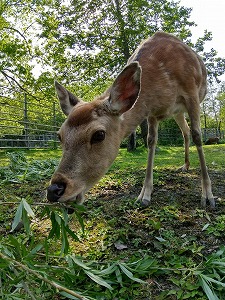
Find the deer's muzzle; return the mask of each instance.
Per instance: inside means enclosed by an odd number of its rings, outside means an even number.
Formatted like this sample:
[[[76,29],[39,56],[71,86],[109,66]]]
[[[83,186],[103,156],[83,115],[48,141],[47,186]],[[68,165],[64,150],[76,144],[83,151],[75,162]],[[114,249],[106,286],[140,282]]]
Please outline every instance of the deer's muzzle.
[[[47,199],[51,202],[57,202],[61,197],[64,193],[66,188],[66,184],[64,183],[53,183],[55,184],[51,184],[47,189]]]

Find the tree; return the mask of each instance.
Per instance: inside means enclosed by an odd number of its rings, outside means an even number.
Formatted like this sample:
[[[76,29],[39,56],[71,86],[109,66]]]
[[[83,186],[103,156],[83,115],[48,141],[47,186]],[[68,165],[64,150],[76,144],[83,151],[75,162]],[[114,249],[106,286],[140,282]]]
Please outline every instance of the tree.
[[[217,78],[224,70],[224,60],[218,57],[214,50],[204,54],[204,43],[213,37],[207,31],[204,36],[197,41],[196,45],[191,45],[191,27],[195,25],[190,19],[191,9],[181,6],[176,2],[165,0],[152,1],[148,0],[86,0],[70,0],[66,1],[60,0],[23,0],[2,0],[0,7],[0,54],[1,58],[0,71],[0,77],[1,97],[17,98],[18,93],[25,92],[37,102],[41,101],[49,106],[55,97],[52,81],[56,78],[80,96],[90,100],[109,86],[115,76],[125,65],[127,60],[142,40],[151,35],[158,30],[163,30],[175,34],[188,43],[206,58],[206,62],[211,78]],[[40,72],[36,73],[37,64]]]
[[[180,6],[176,3],[165,0],[152,1],[144,0],[132,0],[98,1],[94,0],[84,1],[81,0],[75,1],[70,0],[58,10],[58,5],[51,4],[51,16],[48,11],[41,13],[41,17],[39,21],[42,27],[43,50],[49,49],[45,60],[51,63],[56,74],[61,71],[68,82],[77,85],[78,90],[83,96],[85,91],[80,90],[81,82],[93,86],[101,86],[100,90],[95,92],[102,92],[112,79],[123,67],[139,43],[144,39],[160,29],[178,34],[182,39],[186,39],[191,36],[190,26],[195,24],[188,21],[191,10]]]
[[[176,3],[165,0],[155,1],[139,0],[133,1],[129,0],[101,1],[92,1],[70,1],[61,11],[60,15],[55,14],[56,18],[53,23],[55,24],[57,20],[62,20],[58,25],[58,30],[54,36],[63,46],[59,49],[65,49],[65,44],[70,49],[70,53],[76,53],[76,57],[71,58],[71,65],[79,66],[82,62],[81,68],[83,72],[70,75],[67,65],[64,73],[70,81],[75,77],[80,82],[84,81],[83,76],[91,85],[98,86],[102,86],[105,90],[105,82],[108,86],[109,81],[126,63],[130,56],[141,41],[158,30],[163,30],[178,34],[182,39],[186,39],[192,35],[189,28],[195,24],[189,20],[191,9],[182,8]],[[135,147],[135,139],[133,134],[128,142],[128,149],[131,150]],[[142,133],[146,142],[147,132],[146,120],[142,125]],[[52,19],[49,19],[49,15],[45,15],[43,24],[47,24],[51,26]],[[82,50],[82,58],[77,52]],[[57,36],[58,32],[61,33],[60,37]]]

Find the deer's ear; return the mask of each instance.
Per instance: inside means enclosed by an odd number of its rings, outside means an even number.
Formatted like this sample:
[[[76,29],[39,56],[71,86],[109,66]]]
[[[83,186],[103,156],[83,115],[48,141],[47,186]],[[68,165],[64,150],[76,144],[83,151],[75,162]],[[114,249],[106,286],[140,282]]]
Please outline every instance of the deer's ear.
[[[138,62],[132,62],[132,63],[125,67],[125,68],[118,76],[114,82],[111,88],[109,101],[110,107],[111,110],[120,114],[122,114],[128,110],[133,106],[137,99],[140,91],[141,72],[141,68]]]
[[[62,110],[65,115],[69,115],[69,114],[72,109],[77,103],[81,101],[74,95],[65,88],[60,84],[56,81],[55,82],[55,89],[60,102],[60,105]]]

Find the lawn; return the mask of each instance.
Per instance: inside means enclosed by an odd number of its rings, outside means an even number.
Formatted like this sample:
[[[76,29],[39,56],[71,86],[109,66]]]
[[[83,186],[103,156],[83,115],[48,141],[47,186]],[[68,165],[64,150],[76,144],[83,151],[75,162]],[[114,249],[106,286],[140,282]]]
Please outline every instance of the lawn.
[[[74,206],[75,212],[68,215],[68,209],[49,206],[45,198],[45,189],[61,155],[61,150],[37,150],[6,152],[0,152],[1,207],[0,216],[0,262],[1,270],[0,295],[4,299],[86,299],[117,300],[175,299],[212,300],[225,299],[225,235],[225,145],[204,146],[206,159],[216,201],[216,210],[202,210],[200,206],[201,194],[200,172],[197,154],[195,147],[190,148],[191,166],[189,172],[182,173],[179,169],[183,163],[184,152],[182,147],[171,147],[159,146],[156,153],[154,172],[154,189],[151,206],[143,210],[135,205],[135,201],[140,191],[145,171],[147,151],[141,147],[129,154],[125,149],[121,149],[116,160],[106,175],[87,195],[86,201],[82,207]],[[18,222],[23,219],[23,225]]]

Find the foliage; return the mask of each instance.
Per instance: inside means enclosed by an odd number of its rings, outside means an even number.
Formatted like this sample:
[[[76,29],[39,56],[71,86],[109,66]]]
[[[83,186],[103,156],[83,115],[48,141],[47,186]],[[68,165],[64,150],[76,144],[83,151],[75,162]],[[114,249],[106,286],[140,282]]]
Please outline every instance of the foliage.
[[[49,177],[44,171],[44,163],[48,155],[52,156],[53,152],[45,153],[41,159],[40,151],[26,152],[31,156],[10,153],[9,167],[17,174],[23,174],[25,168],[33,169],[33,176],[28,176],[21,180],[11,175],[16,184],[7,176],[8,180],[1,184],[1,189],[4,193],[4,199],[1,203],[0,222],[4,227],[11,218],[12,224],[7,230],[0,226],[1,234],[0,252],[1,280],[0,295],[5,299],[116,299],[137,300],[149,298],[154,299],[224,299],[225,250],[224,245],[224,188],[221,183],[224,167],[224,145],[206,147],[206,161],[217,171],[213,178],[214,188],[218,187],[217,193],[221,199],[217,201],[218,209],[215,213],[191,207],[198,202],[197,192],[190,191],[192,183],[196,190],[197,157],[191,147],[191,158],[194,168],[189,174],[181,174],[171,170],[182,163],[183,152],[181,148],[163,147],[156,153],[155,184],[155,192],[152,207],[145,210],[138,209],[131,201],[132,193],[140,188],[142,177],[136,170],[144,170],[146,150],[141,148],[131,154],[122,149],[118,158],[108,174],[89,195],[90,200],[83,206],[52,205],[39,200],[38,193],[32,194],[32,188],[39,190],[42,180],[47,181]],[[181,193],[187,185],[190,192]],[[23,186],[27,192],[21,198]],[[22,220],[24,229],[18,228]],[[6,166],[1,173],[7,173]],[[123,196],[119,193],[121,189]]]
[[[136,1],[124,0],[108,1],[106,6],[105,1],[100,1],[90,0],[88,1],[69,1],[58,10],[58,5],[53,4],[48,8],[54,11],[54,21],[47,12],[39,19],[42,29],[43,47],[49,51],[48,62],[52,62],[53,67],[58,76],[63,73],[64,79],[70,86],[73,82],[73,88],[76,88],[81,97],[85,96],[88,99],[93,98],[93,91],[95,94],[103,91],[107,86],[109,81],[121,70],[121,66],[125,65],[128,59],[140,42],[158,30],[166,30],[164,31],[175,33],[183,39],[186,39],[191,36],[190,27],[195,24],[189,20],[191,10],[172,2],[166,0],[154,1]],[[87,84],[92,86],[92,91],[87,93],[86,89],[82,88]],[[58,58],[59,55],[55,55],[56,51],[60,51],[60,61]]]
[[[191,43],[191,28],[196,24],[190,20],[191,8],[182,7],[178,2],[165,0],[149,1],[150,0],[134,1],[129,0],[101,1],[90,0],[68,1],[54,0],[42,1],[24,1],[2,0],[0,7],[0,56],[2,62],[0,68],[1,90],[0,94],[2,121],[5,126],[4,133],[11,133],[12,127],[20,133],[23,129],[23,101],[24,93],[28,94],[28,99],[32,106],[32,110],[40,112],[30,114],[29,118],[31,122],[38,119],[38,123],[52,124],[51,114],[52,104],[55,98],[53,83],[54,77],[68,86],[72,91],[76,91],[80,97],[85,97],[88,101],[105,90],[110,84],[115,76],[121,69],[140,42],[158,30],[162,30],[173,33],[192,46],[204,58],[209,74],[210,82],[218,81],[220,75],[224,73],[225,60],[217,56],[216,50],[212,49],[209,53],[204,51],[205,42],[212,39],[212,34],[206,30],[203,37],[199,37],[195,45]],[[13,105],[19,110],[16,126],[12,120],[17,119],[14,111],[12,116],[10,109]],[[58,119],[62,120],[61,115],[57,115]],[[18,99],[21,103],[18,106]]]
[[[49,177],[53,172],[58,163],[57,159],[39,160],[34,160],[28,161],[23,152],[8,152],[7,155],[10,162],[8,167],[1,168],[0,173],[0,179],[3,183],[12,182],[16,183],[27,181],[32,182],[40,180],[44,177]]]

